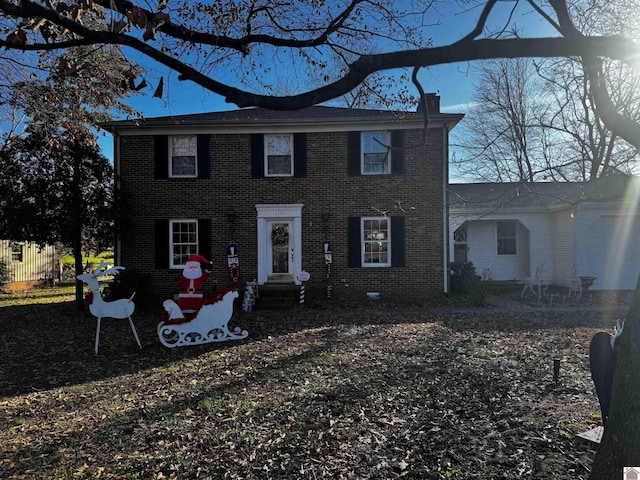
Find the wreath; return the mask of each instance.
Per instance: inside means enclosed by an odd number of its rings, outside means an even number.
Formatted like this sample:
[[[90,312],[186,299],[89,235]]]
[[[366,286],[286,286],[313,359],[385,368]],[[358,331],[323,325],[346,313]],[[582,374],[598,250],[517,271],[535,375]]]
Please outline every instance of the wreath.
[[[283,225],[273,227],[271,236],[273,246],[286,246],[288,243],[289,235],[288,230],[288,226],[284,225]]]

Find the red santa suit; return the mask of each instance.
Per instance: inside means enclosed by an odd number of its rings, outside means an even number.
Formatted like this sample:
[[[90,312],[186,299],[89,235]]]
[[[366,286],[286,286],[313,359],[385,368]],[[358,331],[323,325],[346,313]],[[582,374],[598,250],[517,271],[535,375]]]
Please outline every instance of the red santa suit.
[[[201,265],[204,264],[208,266],[211,263],[203,257],[195,255],[190,257],[186,263],[180,283],[180,289],[178,297],[178,303],[181,310],[185,316],[193,315],[201,308],[203,300],[203,284],[209,277],[211,273],[207,268],[203,271]]]

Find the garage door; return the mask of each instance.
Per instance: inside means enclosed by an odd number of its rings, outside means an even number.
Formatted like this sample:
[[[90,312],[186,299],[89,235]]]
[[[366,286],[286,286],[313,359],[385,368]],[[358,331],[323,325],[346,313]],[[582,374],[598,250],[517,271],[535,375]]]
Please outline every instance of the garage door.
[[[622,216],[602,216],[590,227],[588,237],[585,242],[588,247],[587,251],[586,270],[580,268],[580,274],[587,275],[593,275],[597,277],[594,288],[601,289],[635,289],[640,271],[640,217]]]

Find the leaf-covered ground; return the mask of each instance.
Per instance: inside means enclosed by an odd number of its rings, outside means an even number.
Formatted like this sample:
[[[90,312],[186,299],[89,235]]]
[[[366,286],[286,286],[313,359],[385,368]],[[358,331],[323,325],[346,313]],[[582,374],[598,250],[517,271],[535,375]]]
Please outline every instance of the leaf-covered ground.
[[[594,454],[593,446],[575,436],[599,422],[599,410],[588,368],[587,344],[595,331],[608,330],[622,313],[590,308],[547,308],[521,312],[489,308],[467,309],[406,309],[371,302],[347,308],[300,308],[237,315],[233,322],[250,332],[247,340],[170,350],[161,346],[154,331],[161,311],[135,312],[134,317],[144,349],[138,350],[126,321],[104,321],[99,355],[93,355],[95,319],[75,310],[72,302],[19,305],[0,304],[0,479],[195,479],[384,479],[399,478],[424,479],[586,479]],[[561,358],[561,378],[557,386],[553,380],[553,358]]]

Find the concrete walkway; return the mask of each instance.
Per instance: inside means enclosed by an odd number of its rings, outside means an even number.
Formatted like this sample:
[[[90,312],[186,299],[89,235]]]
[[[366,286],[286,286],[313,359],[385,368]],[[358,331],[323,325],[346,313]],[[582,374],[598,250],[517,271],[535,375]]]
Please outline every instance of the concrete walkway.
[[[490,295],[486,300],[488,308],[494,308],[501,311],[519,312],[550,311],[612,311],[624,315],[627,313],[629,306],[623,303],[619,304],[603,305],[575,304],[553,304],[553,305],[542,303],[536,305],[532,305],[507,296],[497,295]]]
[[[529,305],[524,303],[505,296],[495,295],[490,295],[486,300],[487,305],[490,307],[494,307],[501,310],[512,311],[533,311],[536,309]]]

